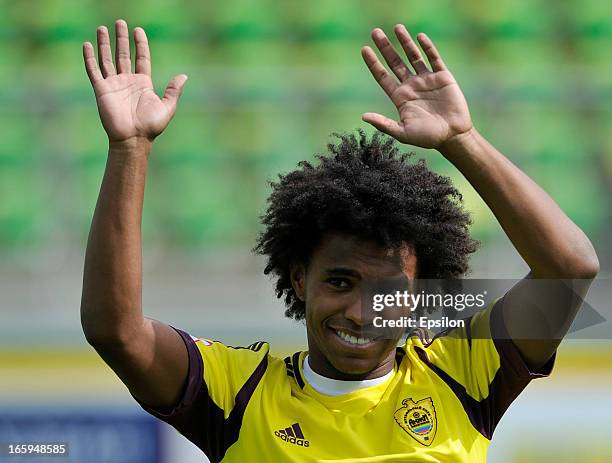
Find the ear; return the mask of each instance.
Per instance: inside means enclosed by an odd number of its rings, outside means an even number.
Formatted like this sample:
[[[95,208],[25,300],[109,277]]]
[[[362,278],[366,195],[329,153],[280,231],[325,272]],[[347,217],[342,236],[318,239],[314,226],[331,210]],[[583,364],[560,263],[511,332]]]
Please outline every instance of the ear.
[[[290,275],[291,283],[294,290],[298,298],[303,302],[305,299],[305,267],[301,264],[295,264],[291,266]]]

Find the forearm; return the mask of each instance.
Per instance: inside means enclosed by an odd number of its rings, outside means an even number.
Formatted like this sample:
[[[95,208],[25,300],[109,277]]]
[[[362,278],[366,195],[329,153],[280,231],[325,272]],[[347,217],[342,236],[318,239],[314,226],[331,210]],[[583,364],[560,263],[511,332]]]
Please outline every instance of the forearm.
[[[470,132],[455,139],[440,148],[440,152],[457,167],[476,190],[491,210],[517,250],[529,266],[534,277],[541,278],[591,278],[598,272],[598,260],[592,245],[581,229],[572,222],[547,193],[509,160],[482,137],[475,129]]]
[[[110,144],[106,167],[92,223],[86,252],[81,310],[81,321],[86,336],[90,342],[120,342],[126,340],[138,328],[142,326],[143,318],[141,306],[142,293],[141,223],[147,163],[151,143],[144,138],[126,143]]]

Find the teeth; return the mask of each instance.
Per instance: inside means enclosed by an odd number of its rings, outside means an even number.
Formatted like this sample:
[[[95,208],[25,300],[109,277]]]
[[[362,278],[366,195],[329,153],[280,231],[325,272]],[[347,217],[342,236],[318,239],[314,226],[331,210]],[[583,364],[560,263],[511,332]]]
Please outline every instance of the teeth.
[[[365,344],[372,342],[372,338],[358,338],[347,333],[340,331],[336,331],[336,334],[348,343],[360,345]]]

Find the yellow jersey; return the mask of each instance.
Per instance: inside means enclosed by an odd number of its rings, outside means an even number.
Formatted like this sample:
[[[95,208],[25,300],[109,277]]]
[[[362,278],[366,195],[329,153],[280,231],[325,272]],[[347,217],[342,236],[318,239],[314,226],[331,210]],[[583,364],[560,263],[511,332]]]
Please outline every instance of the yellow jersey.
[[[530,371],[513,342],[504,335],[491,339],[491,319],[501,316],[501,304],[495,304],[469,318],[461,333],[446,331],[428,341],[416,335],[408,338],[404,345],[396,350],[394,374],[383,383],[335,396],[319,394],[303,377],[303,361],[308,352],[298,352],[284,359],[270,355],[268,343],[258,342],[246,347],[230,347],[219,342],[195,338],[178,329],[189,351],[189,372],[180,403],[174,408],[163,410],[141,405],[148,412],[173,426],[207,455],[211,462],[441,462],[485,462],[488,445],[497,424],[509,405],[532,379],[549,375],[555,360],[554,355],[540,371]],[[502,326],[497,318],[495,326]]]

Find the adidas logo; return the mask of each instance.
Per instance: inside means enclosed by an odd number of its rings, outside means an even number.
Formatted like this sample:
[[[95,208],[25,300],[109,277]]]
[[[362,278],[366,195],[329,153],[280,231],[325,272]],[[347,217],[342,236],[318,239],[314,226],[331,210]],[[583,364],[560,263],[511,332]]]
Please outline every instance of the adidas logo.
[[[305,447],[309,447],[309,441],[305,439],[304,435],[299,424],[300,423],[294,423],[292,426],[282,429],[275,431],[274,434],[282,440],[296,445]]]

